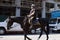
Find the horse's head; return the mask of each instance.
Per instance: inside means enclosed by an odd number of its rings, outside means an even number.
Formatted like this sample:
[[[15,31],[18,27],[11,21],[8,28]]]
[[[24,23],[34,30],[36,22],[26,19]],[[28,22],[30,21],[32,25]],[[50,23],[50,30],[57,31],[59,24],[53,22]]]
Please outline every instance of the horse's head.
[[[10,18],[12,17],[8,17],[7,22],[7,29],[9,29],[13,23],[12,19]]]

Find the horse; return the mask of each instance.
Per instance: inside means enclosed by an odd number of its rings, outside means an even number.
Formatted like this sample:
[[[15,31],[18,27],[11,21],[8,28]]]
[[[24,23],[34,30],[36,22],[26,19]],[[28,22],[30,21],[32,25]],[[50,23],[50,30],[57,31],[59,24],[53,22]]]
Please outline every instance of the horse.
[[[39,38],[40,38],[42,34],[42,30],[46,33],[47,37],[47,40],[48,40],[48,33],[49,27],[48,26],[48,22],[45,21],[49,21],[43,18],[39,18],[38,20],[40,24],[41,25],[30,24],[29,25],[28,18],[27,16],[23,17],[10,17],[9,15],[9,20],[7,24],[7,29],[10,29],[12,24],[14,23],[12,22],[16,22],[22,25],[20,26],[23,28],[24,32],[24,40],[26,40],[26,38],[30,40],[31,40],[28,36],[27,38],[27,34],[30,33],[31,30],[32,29],[41,28],[41,32],[39,37],[38,38],[38,40],[39,40]],[[46,31],[45,26],[47,26],[47,30]],[[30,30],[30,26],[32,25],[32,27]]]

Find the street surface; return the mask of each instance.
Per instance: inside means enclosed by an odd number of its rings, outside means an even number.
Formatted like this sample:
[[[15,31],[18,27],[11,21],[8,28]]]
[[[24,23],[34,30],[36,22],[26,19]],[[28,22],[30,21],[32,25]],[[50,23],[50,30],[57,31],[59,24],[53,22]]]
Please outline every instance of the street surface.
[[[0,35],[0,40],[24,40],[24,35]],[[49,40],[60,40],[60,34],[49,34]],[[28,35],[28,37],[29,37],[33,40],[37,40],[37,39],[39,35],[38,34],[34,34],[32,35]],[[47,35],[43,34],[40,39],[41,40],[46,40],[46,36]]]

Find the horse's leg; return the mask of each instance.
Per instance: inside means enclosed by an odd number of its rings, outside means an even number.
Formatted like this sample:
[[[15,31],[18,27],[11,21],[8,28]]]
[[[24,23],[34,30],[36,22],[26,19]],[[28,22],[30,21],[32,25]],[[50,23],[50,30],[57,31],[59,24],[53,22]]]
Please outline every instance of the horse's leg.
[[[27,36],[27,32],[29,31],[24,31],[24,40],[26,40],[27,37],[28,40],[32,40],[28,37]]]
[[[48,38],[48,32],[49,31],[45,30],[45,26],[43,26],[41,27],[42,31],[41,29],[42,33],[44,31],[46,33],[47,39],[48,40],[49,36]]]
[[[47,25],[47,32],[49,35],[49,29],[50,31],[49,26],[49,22]]]
[[[49,39],[47,31],[46,33],[45,31],[47,38],[46,40],[48,40]]]
[[[41,32],[38,38],[38,40],[39,40],[42,35],[43,31],[41,28]]]
[[[49,36],[48,38],[48,31],[44,29],[43,29],[46,34],[47,38],[46,40],[48,40]]]
[[[24,34],[24,40],[26,40],[26,34]]]
[[[26,33],[25,36],[25,40],[26,40],[26,38],[29,40],[31,40],[29,37],[28,38]]]
[[[27,34],[24,34],[24,40],[26,40],[26,37],[28,40],[32,40],[28,37],[27,36]]]
[[[30,38],[26,36],[27,39],[30,40],[32,40]]]
[[[8,22],[7,28],[8,30],[12,27],[11,26],[13,23],[11,20],[10,22]]]
[[[46,36],[47,34],[47,40],[50,38],[48,37],[49,31],[49,23],[47,23],[47,31]]]

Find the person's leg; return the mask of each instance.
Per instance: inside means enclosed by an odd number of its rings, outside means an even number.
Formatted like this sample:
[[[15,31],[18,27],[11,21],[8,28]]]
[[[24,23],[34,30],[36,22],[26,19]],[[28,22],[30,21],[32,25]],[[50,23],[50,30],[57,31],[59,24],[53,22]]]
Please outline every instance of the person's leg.
[[[32,22],[33,18],[34,17],[32,17],[28,19],[28,21],[30,25],[30,30],[32,28],[33,24]]]
[[[32,22],[33,17],[29,18],[28,22],[31,24]]]

